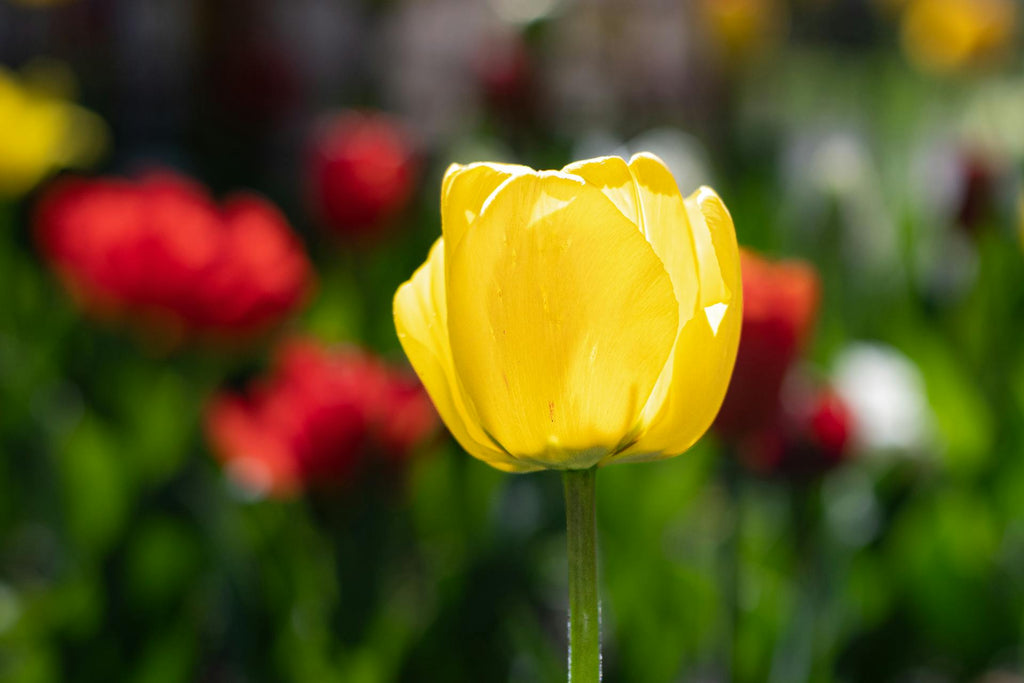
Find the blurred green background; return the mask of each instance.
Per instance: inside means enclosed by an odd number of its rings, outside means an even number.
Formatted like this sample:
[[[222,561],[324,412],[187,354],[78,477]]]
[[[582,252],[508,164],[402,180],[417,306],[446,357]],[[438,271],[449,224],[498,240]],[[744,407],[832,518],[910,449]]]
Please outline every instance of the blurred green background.
[[[38,116],[23,116],[0,89],[0,555],[0,679],[7,681],[555,681],[565,679],[566,568],[560,479],[555,473],[506,476],[468,457],[447,435],[422,443],[397,477],[372,478],[283,498],[254,495],[228,478],[204,435],[204,410],[215,393],[263,375],[280,340],[296,333],[330,344],[356,344],[403,363],[391,319],[391,294],[419,266],[440,230],[438,190],[447,163],[493,159],[552,169],[587,156],[650,150],[668,161],[685,195],[704,182],[716,188],[733,214],[740,243],[773,257],[801,257],[818,268],[823,290],[815,331],[800,366],[842,395],[854,415],[849,453],[820,477],[796,479],[748,472],[711,433],[686,455],[665,462],[607,468],[598,479],[605,681],[948,681],[1013,682],[1024,670],[1024,267],[1019,210],[1024,152],[1024,71],[1020,43],[1024,11],[1015,0],[604,0],[84,0],[57,2],[0,1],[0,63],[73,111],[55,144],[31,147]],[[272,330],[235,344],[156,344],[132,323],[90,316],[62,287],[33,238],[33,211],[55,176],[68,167],[128,176],[151,167],[178,169],[213,191],[255,190],[283,209],[316,270],[316,291]],[[310,205],[310,151],[325,117],[348,109],[387,111],[411,158],[411,188],[369,232],[326,228]]]

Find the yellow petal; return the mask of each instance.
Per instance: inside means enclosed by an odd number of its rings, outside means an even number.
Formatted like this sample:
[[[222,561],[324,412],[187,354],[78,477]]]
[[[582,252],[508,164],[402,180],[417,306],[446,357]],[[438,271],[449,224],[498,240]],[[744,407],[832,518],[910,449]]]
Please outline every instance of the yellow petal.
[[[700,277],[687,207],[670,171],[660,159],[650,153],[642,153],[634,156],[628,164],[620,158],[610,157],[579,162],[566,167],[600,189],[628,216],[633,216],[669,275],[679,307],[678,338],[683,338],[684,329],[694,316],[702,313],[698,304]],[[675,352],[666,364],[645,406],[637,431],[642,434],[661,411],[675,380]],[[711,299],[720,294],[713,289],[720,276],[715,268],[705,268],[704,278],[708,283]],[[635,447],[613,459],[627,458],[636,453]]]
[[[563,172],[579,176],[598,189],[632,222],[642,228],[638,213],[638,200],[636,187],[628,165],[621,157],[607,156],[572,163],[563,168]]]
[[[648,460],[679,454],[689,448],[710,426],[723,400],[735,360],[742,318],[742,293],[738,251],[732,219],[722,201],[710,188],[702,187],[683,202],[696,256],[699,285],[699,295],[694,315],[683,324],[673,354],[670,380],[661,403],[649,403],[646,430],[633,446],[613,459],[617,462]],[[654,186],[647,184],[647,188],[653,192]]]
[[[528,167],[516,165],[481,162],[467,165],[452,164],[448,168],[442,181],[441,206],[443,236],[450,250],[455,249],[469,227],[479,214],[484,203],[499,185],[514,175],[530,172]]]
[[[556,468],[586,468],[624,445],[671,351],[678,327],[678,307],[667,272],[640,231],[596,188],[567,173],[549,172],[513,175],[491,194],[456,249],[448,245],[448,321],[455,371],[479,415],[483,429],[508,452],[539,465]]]
[[[394,301],[394,318],[399,339],[406,354],[432,400],[442,419],[454,437],[467,452],[501,470],[521,472],[537,468],[520,464],[498,449],[488,437],[481,432],[472,407],[467,405],[452,369],[451,352],[448,337],[444,275],[444,243],[440,238],[434,245],[427,260],[396,293]]]
[[[699,287],[698,276],[702,271],[698,268],[696,246],[693,240],[689,217],[682,196],[670,171],[660,159],[648,153],[640,153],[631,158],[629,169],[635,183],[641,217],[641,227],[656,253],[665,265],[671,279],[680,308],[680,329],[692,316],[697,300]],[[709,279],[717,277],[717,273],[706,273]]]
[[[635,222],[668,272],[679,307],[680,327],[692,316],[697,296],[697,272],[693,245],[688,228],[688,221],[683,201],[671,173],[661,160],[648,152],[634,156],[629,164],[619,157],[604,157],[570,164],[562,170],[579,176],[603,192],[629,220]]]

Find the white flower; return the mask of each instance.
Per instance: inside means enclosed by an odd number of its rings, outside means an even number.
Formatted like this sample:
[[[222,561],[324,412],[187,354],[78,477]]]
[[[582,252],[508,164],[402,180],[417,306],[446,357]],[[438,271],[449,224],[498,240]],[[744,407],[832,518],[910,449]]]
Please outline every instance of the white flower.
[[[870,452],[896,452],[912,455],[918,454],[929,445],[932,435],[932,414],[927,401],[925,384],[921,372],[911,360],[894,348],[880,344],[859,342],[849,345],[836,359],[833,381],[837,391],[854,414],[854,438],[860,446]]]

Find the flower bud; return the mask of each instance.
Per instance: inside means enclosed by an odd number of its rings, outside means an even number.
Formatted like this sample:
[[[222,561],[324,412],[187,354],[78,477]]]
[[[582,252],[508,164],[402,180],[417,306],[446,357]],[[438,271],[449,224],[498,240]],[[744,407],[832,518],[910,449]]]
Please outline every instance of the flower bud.
[[[738,455],[749,468],[758,474],[785,476],[798,479],[818,476],[839,465],[848,458],[852,429],[852,414],[837,393],[828,388],[800,391],[787,402],[776,421],[747,436],[737,444]]]
[[[413,191],[416,178],[414,153],[411,142],[396,121],[381,113],[345,112],[326,122],[317,129],[313,137],[308,169],[308,192],[314,211],[328,228],[341,235],[353,238],[365,238],[381,228],[404,208]]]
[[[1008,53],[1014,37],[1017,14],[1016,0],[910,0],[905,8],[902,24],[902,40],[904,48],[913,62],[922,69],[938,73],[951,73],[996,62]]]
[[[433,245],[427,260],[395,294],[394,311],[399,340],[448,428],[470,454],[502,470],[581,469],[617,462],[660,459],[684,452],[706,431],[720,405],[735,360],[742,306],[738,251],[731,217],[716,193],[705,186],[684,199],[666,165],[651,154],[637,154],[628,162],[614,156],[572,163],[559,171],[535,171],[527,167],[485,163],[450,166],[442,184],[442,237]]]
[[[35,69],[35,77],[20,78],[0,66],[0,196],[16,197],[25,193],[50,174],[61,168],[78,168],[90,166],[100,158],[107,145],[108,132],[104,122],[95,114],[69,102],[58,91],[64,89],[71,76],[60,66],[42,65]]]

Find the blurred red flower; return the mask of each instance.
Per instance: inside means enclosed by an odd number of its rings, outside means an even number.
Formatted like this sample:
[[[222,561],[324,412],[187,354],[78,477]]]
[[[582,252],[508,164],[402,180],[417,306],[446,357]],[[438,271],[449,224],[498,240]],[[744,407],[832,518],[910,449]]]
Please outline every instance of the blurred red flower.
[[[744,307],[740,343],[735,367],[728,391],[715,423],[716,430],[726,439],[738,440],[773,424],[779,417],[782,385],[788,370],[799,355],[812,327],[820,298],[820,286],[817,274],[809,264],[797,261],[770,262],[748,250],[741,250]]]
[[[746,437],[737,444],[738,455],[747,467],[760,474],[782,474],[795,477],[814,477],[846,461],[852,430],[852,413],[839,396],[828,387],[813,390],[805,390],[786,401],[778,419],[770,425]]]
[[[715,423],[716,430],[731,446],[741,461],[751,470],[760,474],[782,474],[799,477],[820,474],[843,461],[847,456],[852,424],[851,413],[836,393],[827,387],[816,387],[808,383],[796,364],[811,332],[820,300],[820,280],[810,264],[798,261],[772,262],[748,250],[741,250],[744,306],[741,336],[736,365],[724,403]]]
[[[282,319],[302,302],[312,285],[313,272],[299,241],[281,213],[268,202],[254,195],[238,194],[219,207],[199,185],[171,173],[155,173],[134,181],[119,179],[70,179],[58,182],[46,192],[37,209],[35,225],[39,246],[72,295],[90,311],[105,316],[130,317],[174,338],[193,335],[234,338],[262,331]]]
[[[320,125],[313,134],[308,169],[308,192],[314,211],[328,228],[340,235],[361,239],[371,236],[405,207],[412,194],[416,178],[416,163],[412,143],[397,121],[385,114],[349,111],[338,115]]]
[[[291,496],[300,490],[341,484],[350,479],[362,466],[375,462],[394,465],[403,461],[437,429],[437,416],[424,390],[411,373],[391,367],[369,354],[353,349],[332,351],[311,340],[296,339],[279,348],[271,374],[251,387],[245,395],[226,393],[215,398],[207,412],[207,434],[213,448],[233,478],[250,491],[275,496]]]

